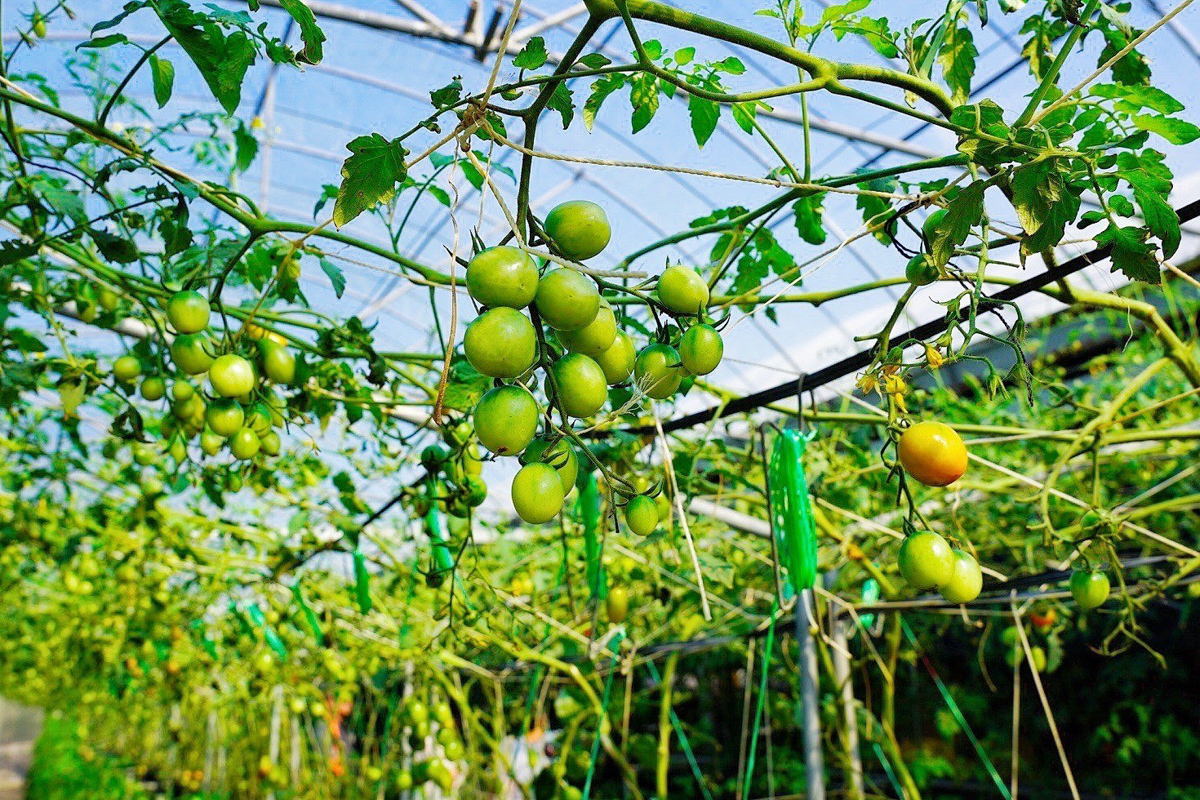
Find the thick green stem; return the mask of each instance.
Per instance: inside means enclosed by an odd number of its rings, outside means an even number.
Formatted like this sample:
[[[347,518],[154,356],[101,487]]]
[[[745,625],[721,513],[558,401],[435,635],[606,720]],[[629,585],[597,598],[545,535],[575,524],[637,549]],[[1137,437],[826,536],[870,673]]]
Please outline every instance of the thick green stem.
[[[671,714],[673,699],[673,690],[679,653],[674,651],[667,657],[661,684],[661,692],[656,770],[656,796],[662,800],[668,799],[668,778],[670,758]]]

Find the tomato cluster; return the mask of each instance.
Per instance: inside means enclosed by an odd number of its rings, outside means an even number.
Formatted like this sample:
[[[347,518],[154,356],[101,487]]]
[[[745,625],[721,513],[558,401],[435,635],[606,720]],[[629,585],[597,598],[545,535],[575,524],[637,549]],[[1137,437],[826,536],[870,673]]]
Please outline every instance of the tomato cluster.
[[[467,265],[466,285],[482,312],[467,326],[463,352],[474,369],[497,382],[476,404],[471,418],[478,441],[495,456],[519,456],[522,465],[511,485],[512,502],[521,519],[532,524],[546,523],[560,513],[565,497],[575,485],[579,466],[570,419],[593,420],[610,404],[610,387],[629,386],[635,399],[664,400],[678,392],[686,379],[711,373],[722,361],[723,343],[718,329],[702,321],[709,302],[709,286],[693,268],[669,265],[657,279],[652,305],[679,324],[638,350],[633,337],[621,327],[625,317],[614,308],[615,290],[571,265],[601,253],[612,236],[604,209],[587,201],[567,201],[550,210],[542,227],[548,244],[564,263],[540,265],[523,248],[501,245],[482,250]],[[632,531],[646,536],[660,521],[657,506],[649,496],[632,496],[625,515]]]

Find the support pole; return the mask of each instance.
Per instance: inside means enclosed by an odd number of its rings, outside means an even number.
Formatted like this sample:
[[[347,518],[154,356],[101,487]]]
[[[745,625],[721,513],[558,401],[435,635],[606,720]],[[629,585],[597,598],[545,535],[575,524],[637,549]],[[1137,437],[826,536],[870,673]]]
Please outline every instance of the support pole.
[[[835,678],[840,690],[846,733],[846,746],[848,761],[848,776],[849,796],[854,800],[861,800],[864,796],[863,773],[859,747],[859,742],[853,684],[851,679],[847,640],[844,616],[836,612],[831,614],[832,658]]]
[[[806,772],[806,800],[825,800],[825,788],[821,737],[819,722],[818,689],[819,677],[815,647],[811,632],[816,622],[812,618],[813,598],[812,589],[804,589],[797,596],[796,633],[798,643],[802,706],[802,725]]]

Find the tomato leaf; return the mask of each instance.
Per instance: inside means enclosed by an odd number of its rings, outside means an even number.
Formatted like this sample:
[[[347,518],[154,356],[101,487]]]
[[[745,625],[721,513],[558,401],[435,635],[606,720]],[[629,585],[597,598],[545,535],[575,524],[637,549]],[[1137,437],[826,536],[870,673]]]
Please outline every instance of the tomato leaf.
[[[561,116],[564,130],[568,128],[574,116],[575,111],[573,95],[565,80],[557,83],[547,102],[547,107],[558,112]]]
[[[388,199],[394,194],[396,187],[407,176],[407,168],[404,161],[407,151],[399,139],[389,141],[377,132],[353,139],[346,147],[353,153],[343,164],[341,171],[343,180],[339,189],[334,211],[334,222],[340,228],[363,212]]]
[[[160,58],[156,55],[151,55],[149,61],[152,76],[154,97],[160,109],[168,103],[172,94],[175,75],[175,68],[171,61]]]
[[[731,109],[732,115],[735,122],[742,130],[748,134],[753,134],[758,104],[755,102],[732,103]]]
[[[591,93],[585,102],[583,112],[583,118],[586,129],[590,131],[594,124],[596,115],[604,101],[611,94],[625,85],[627,77],[621,74],[614,74],[597,80],[592,84]]]
[[[1138,128],[1159,135],[1170,143],[1176,145],[1188,144],[1200,137],[1200,127],[1184,120],[1156,115],[1133,115],[1133,122]]]
[[[976,58],[978,51],[975,46],[971,32],[965,25],[959,25],[957,20],[952,24],[947,23],[946,32],[938,58],[939,62],[942,66],[945,79],[952,92],[952,98],[956,104],[966,102],[970,95],[971,84],[976,68]]]
[[[301,38],[305,45],[295,58],[297,62],[308,64],[317,64],[323,59],[323,44],[327,37],[317,23],[315,15],[302,0],[279,0],[279,5],[286,10],[300,28]]]
[[[346,287],[346,279],[342,270],[327,259],[322,257],[319,261],[319,265],[330,281],[333,289],[337,298],[341,298]]]
[[[214,19],[229,21],[230,16],[208,15],[193,11],[184,0],[157,0],[153,7],[163,24],[194,63],[215,97],[227,113],[233,114],[240,103],[242,86],[248,69],[254,62],[257,54],[253,43],[245,31],[238,29],[227,34]],[[235,15],[233,19],[243,21]]]
[[[1111,246],[1112,271],[1119,271],[1131,279],[1156,284],[1161,282],[1159,266],[1154,254],[1154,248],[1145,241],[1149,231],[1143,228],[1123,227],[1111,224],[1094,239],[1098,246]]]
[[[714,102],[693,94],[689,96],[688,107],[691,124],[691,128],[698,146],[702,147],[710,139],[716,128],[720,117],[720,106]]]
[[[513,61],[513,65],[520,69],[536,70],[543,66],[548,60],[548,55],[543,37],[535,36],[530,39]]]
[[[983,211],[983,196],[987,181],[977,181],[964,188],[949,203],[944,221],[935,232],[930,247],[933,260],[940,267],[947,264],[955,248],[964,243],[972,227],[980,221]]]
[[[809,244],[820,245],[826,241],[827,235],[822,223],[823,211],[823,193],[799,198],[792,206],[795,224],[798,233],[803,240]]]
[[[643,129],[651,122],[659,107],[659,85],[658,80],[654,75],[644,74],[633,79],[630,100],[633,111],[631,119],[633,133],[637,133]]]

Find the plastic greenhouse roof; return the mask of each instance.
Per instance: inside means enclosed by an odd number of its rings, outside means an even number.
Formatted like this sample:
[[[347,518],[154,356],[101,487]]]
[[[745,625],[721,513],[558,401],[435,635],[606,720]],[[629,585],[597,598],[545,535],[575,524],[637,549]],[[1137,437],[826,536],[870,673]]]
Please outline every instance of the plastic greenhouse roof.
[[[258,62],[246,83],[238,116],[261,119],[259,159],[239,179],[239,187],[272,216],[310,223],[323,184],[337,183],[347,141],[372,131],[393,138],[429,113],[429,93],[460,74],[468,91],[485,86],[495,54],[478,44],[496,18],[495,46],[512,4],[439,0],[308,0],[327,34],[324,62],[301,71]],[[759,205],[779,193],[770,186],[668,172],[539,160],[533,175],[533,205],[540,214],[564,199],[591,199],[605,206],[614,225],[614,242],[593,263],[601,268],[719,207]],[[726,360],[713,381],[741,395],[815,369],[864,347],[853,336],[875,330],[891,312],[900,290],[894,286],[819,305],[780,305],[777,324],[759,313],[743,319],[739,310],[726,338]],[[590,134],[577,119],[566,133],[551,115],[539,127],[538,149],[593,158],[657,163],[760,177],[779,162],[761,138],[745,134],[726,113],[708,145],[698,149],[690,133],[686,102],[666,100],[648,129],[631,137],[628,100],[616,95],[602,109]],[[955,152],[951,134],[863,103],[818,94],[809,102],[814,124],[814,175],[840,174]],[[304,290],[315,308],[379,323],[378,339],[391,350],[436,349],[428,292],[358,253],[342,264],[348,287],[339,301],[321,270],[306,270]],[[976,99],[990,97],[1007,109],[1020,108],[1032,86],[1021,65],[1018,18],[993,13],[986,28],[972,27],[979,49]],[[1142,47],[1153,63],[1156,84],[1193,109],[1199,108],[1200,14],[1194,7],[1177,16]],[[844,245],[805,269],[803,290],[827,290],[903,274],[904,257],[867,236]],[[124,5],[118,0],[74,2],[75,23],[56,25],[46,40],[20,58],[20,67],[54,77],[93,24],[112,16]],[[661,38],[666,49],[695,44],[698,60],[737,55],[748,68],[735,85],[742,89],[795,82],[786,66],[713,40],[641,23],[643,38]],[[551,56],[565,49],[584,19],[584,4],[563,0],[522,1],[511,53],[533,34],[543,36]],[[400,253],[446,271],[455,234],[445,207],[428,196],[419,203],[400,243]],[[771,222],[782,244],[802,263],[838,245],[863,228],[853,195],[829,195],[824,206],[830,240],[818,248],[800,241],[787,214]],[[477,224],[484,242],[496,242],[508,228],[494,200],[477,192],[459,176],[459,252],[468,248],[467,230]],[[676,4],[778,37],[777,21],[753,13],[765,4],[690,0]],[[186,108],[216,109],[216,103],[187,59],[178,56],[175,95],[167,113]],[[790,96],[780,100],[762,123],[790,154],[800,152],[799,100]],[[635,264],[643,271],[660,272],[665,259],[705,263],[712,241],[700,239],[649,254]],[[1174,148],[1167,161],[1176,174],[1175,207],[1200,196],[1200,174],[1183,148]],[[935,286],[921,292],[905,312],[910,325],[942,316],[937,300],[955,295],[954,286]],[[884,59],[864,43],[825,37],[816,51],[844,60],[879,63]],[[871,8],[898,29],[920,15],[921,5],[903,0],[875,0]],[[613,60],[629,60],[630,44],[618,21],[609,21],[594,39]],[[128,19],[121,29],[140,43],[157,41],[162,32],[152,15],[144,11]],[[1167,9],[1157,0],[1134,0],[1130,18],[1140,28],[1158,20]],[[1186,223],[1178,263],[1200,255],[1200,222]],[[362,237],[386,245],[382,225],[364,215],[348,227]],[[1123,280],[1102,263],[1079,276],[1099,289]],[[1100,42],[1088,41],[1092,56],[1071,63],[1063,85],[1075,83],[1094,62]],[[1028,316],[1056,310],[1055,302],[1036,295],[1021,300]],[[262,0],[275,31],[291,24],[275,0]],[[102,51],[126,69],[138,54],[130,47]],[[150,76],[138,75],[130,90],[149,101]],[[515,166],[520,154],[497,148],[496,162]],[[1011,209],[991,208],[995,220],[1016,225]],[[27,13],[33,5],[23,0],[8,7],[9,15]],[[1063,258],[1091,248],[1066,245],[1061,248]],[[575,80],[576,103],[586,97],[587,85]],[[1043,269],[1039,260],[1032,261],[1021,276]],[[82,94],[62,100],[68,108],[83,101]],[[517,71],[506,61],[500,79]],[[826,3],[809,1],[810,15]],[[517,189],[498,174],[501,188]],[[448,306],[448,292],[440,292],[438,302]],[[207,128],[189,134],[207,138]]]

